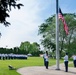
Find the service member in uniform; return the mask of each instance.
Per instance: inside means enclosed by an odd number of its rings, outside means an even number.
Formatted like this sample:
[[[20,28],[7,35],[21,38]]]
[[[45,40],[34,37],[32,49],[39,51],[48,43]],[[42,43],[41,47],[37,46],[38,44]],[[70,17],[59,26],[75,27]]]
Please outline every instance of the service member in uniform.
[[[68,53],[66,53],[65,57],[64,55],[64,60],[65,68],[65,72],[68,72]]]

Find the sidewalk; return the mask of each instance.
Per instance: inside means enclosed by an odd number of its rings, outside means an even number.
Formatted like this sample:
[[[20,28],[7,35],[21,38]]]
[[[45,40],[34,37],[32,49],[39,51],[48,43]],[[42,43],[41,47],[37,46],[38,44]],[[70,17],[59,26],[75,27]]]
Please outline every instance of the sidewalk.
[[[22,75],[76,75],[76,68],[72,67],[71,69],[69,66],[68,71],[69,72],[65,72],[64,64],[60,64],[60,70],[56,70],[56,66],[49,66],[49,69],[45,69],[45,67],[44,66],[40,66],[30,67],[26,67],[18,69],[17,72],[21,74]]]

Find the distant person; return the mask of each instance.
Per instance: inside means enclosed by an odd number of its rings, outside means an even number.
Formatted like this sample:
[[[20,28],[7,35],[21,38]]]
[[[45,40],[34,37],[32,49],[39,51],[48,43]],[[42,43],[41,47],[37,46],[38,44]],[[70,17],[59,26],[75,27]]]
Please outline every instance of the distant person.
[[[46,54],[46,52],[43,56],[44,62],[44,66],[46,66],[45,60]]]
[[[65,68],[65,72],[68,72],[68,53],[66,53],[65,57],[64,55],[64,60]]]
[[[47,50],[43,57],[44,59],[44,64],[46,68],[47,70],[48,68],[48,63],[49,65],[48,56],[48,52]]]
[[[73,62],[75,68],[76,66],[76,55],[73,55]]]

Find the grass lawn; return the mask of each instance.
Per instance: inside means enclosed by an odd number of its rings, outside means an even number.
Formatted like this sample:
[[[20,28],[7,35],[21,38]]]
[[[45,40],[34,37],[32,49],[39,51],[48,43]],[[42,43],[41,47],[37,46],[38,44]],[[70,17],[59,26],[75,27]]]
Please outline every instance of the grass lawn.
[[[42,57],[28,57],[28,59],[26,60],[0,60],[0,75],[21,75],[17,73],[16,70],[9,70],[8,65],[11,65],[18,69],[18,68],[30,66],[44,66],[44,61]],[[56,60],[54,59],[49,59],[49,66],[54,65],[56,64]],[[60,62],[63,62],[63,60],[60,60]]]
[[[70,67],[74,67],[73,61],[70,62],[73,62],[68,65]]]

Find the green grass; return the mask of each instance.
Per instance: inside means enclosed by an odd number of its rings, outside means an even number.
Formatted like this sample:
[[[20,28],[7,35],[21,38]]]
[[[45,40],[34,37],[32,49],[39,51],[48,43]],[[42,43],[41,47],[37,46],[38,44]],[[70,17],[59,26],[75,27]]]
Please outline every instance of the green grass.
[[[74,67],[73,60],[69,62],[73,62],[68,65],[70,67]]]
[[[68,65],[70,66],[68,67],[74,67],[73,63],[72,63]]]
[[[11,65],[18,69],[18,68],[30,66],[44,66],[44,61],[42,57],[28,57],[28,59],[26,60],[0,60],[0,75],[21,75],[17,73],[16,70],[9,70],[8,65]],[[54,65],[56,64],[56,60],[54,59],[49,59],[49,66]],[[62,62],[63,62],[63,60],[59,61]]]

